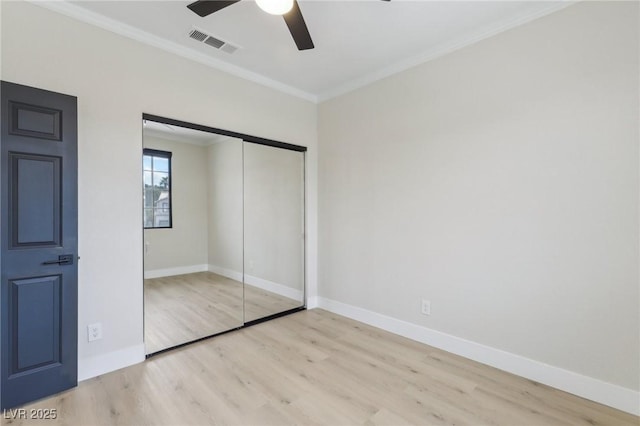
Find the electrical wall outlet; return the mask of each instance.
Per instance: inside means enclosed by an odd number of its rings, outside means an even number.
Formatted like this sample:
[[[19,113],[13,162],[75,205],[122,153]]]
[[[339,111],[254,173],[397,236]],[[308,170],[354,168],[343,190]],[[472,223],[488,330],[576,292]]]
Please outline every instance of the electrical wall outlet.
[[[96,323],[92,324],[89,324],[87,327],[88,338],[88,342],[91,342],[97,340],[102,339],[102,324],[100,323]]]
[[[421,313],[424,315],[431,315],[431,303],[429,300],[423,299],[422,298],[421,305]]]

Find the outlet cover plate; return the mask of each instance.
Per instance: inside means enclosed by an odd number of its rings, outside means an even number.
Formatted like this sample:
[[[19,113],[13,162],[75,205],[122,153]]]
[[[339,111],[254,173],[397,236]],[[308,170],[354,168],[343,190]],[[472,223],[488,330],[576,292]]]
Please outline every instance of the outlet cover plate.
[[[97,340],[102,339],[102,327],[101,323],[95,323],[93,324],[89,324],[87,327],[88,341],[91,342]]]
[[[429,300],[423,299],[422,298],[421,305],[421,313],[424,315],[431,315],[431,303]]]

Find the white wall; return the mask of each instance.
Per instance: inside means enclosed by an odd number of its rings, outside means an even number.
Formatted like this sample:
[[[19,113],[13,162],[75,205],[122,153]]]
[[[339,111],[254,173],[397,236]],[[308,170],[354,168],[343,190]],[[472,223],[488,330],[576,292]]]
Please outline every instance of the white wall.
[[[213,272],[217,272],[242,282],[243,266],[243,140],[230,138],[210,145],[207,149],[209,186],[208,184],[208,263]]]
[[[322,104],[319,108],[319,215],[320,219],[319,268],[320,305],[418,330],[433,330],[470,342],[511,354],[520,362],[575,378],[585,376],[619,391],[633,411],[637,411],[640,370],[638,206],[639,140],[638,2],[584,2]],[[432,316],[420,315],[421,297],[432,301]]]
[[[144,229],[144,270],[147,277],[165,276],[170,273],[178,274],[197,269],[205,270],[208,263],[208,239],[207,235],[208,221],[207,148],[192,143],[175,141],[144,135],[144,147],[172,152],[171,166],[172,228]],[[165,270],[174,270],[174,273]]]
[[[82,259],[79,263],[79,375],[81,379],[143,360],[142,262],[141,162],[142,132],[141,117],[144,112],[301,145],[308,146],[310,171],[308,182],[311,205],[315,205],[316,105],[240,79],[52,12],[33,4],[18,1],[2,3],[2,76],[5,80],[78,96],[79,114],[79,253]],[[307,224],[312,237],[310,243],[309,286],[315,291],[315,248],[316,216],[311,209]],[[103,323],[103,340],[86,343],[86,325],[95,322]],[[112,208],[115,199],[119,208]]]

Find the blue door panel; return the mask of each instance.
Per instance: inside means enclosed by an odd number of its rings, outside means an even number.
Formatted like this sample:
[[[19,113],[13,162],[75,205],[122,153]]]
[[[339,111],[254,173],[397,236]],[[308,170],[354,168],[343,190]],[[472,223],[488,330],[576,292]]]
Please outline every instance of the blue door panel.
[[[30,369],[60,363],[60,313],[61,279],[59,275],[22,280],[12,280],[10,284],[11,311],[9,328],[11,332],[14,350],[11,355],[12,361],[12,369],[10,376]]]
[[[60,164],[62,160],[58,157],[51,157],[23,154],[9,152],[9,159],[10,163],[9,186],[11,192],[12,206],[9,221],[14,232],[11,247],[15,248],[27,245],[44,245],[59,246],[61,242],[60,188],[62,183]]]
[[[26,104],[9,100],[9,107],[11,118],[9,125],[9,134],[14,135],[29,136],[40,139],[60,141],[62,135],[61,131],[62,125],[62,111],[56,109],[33,105]]]

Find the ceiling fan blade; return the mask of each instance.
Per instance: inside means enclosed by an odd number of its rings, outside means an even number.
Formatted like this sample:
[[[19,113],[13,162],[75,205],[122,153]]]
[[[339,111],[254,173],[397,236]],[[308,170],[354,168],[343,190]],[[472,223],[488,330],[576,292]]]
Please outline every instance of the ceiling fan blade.
[[[307,27],[299,7],[298,2],[294,0],[292,9],[290,11],[283,15],[283,17],[296,44],[299,50],[304,50],[313,49],[314,45]]]
[[[187,6],[187,7],[194,12],[200,16],[203,17],[207,16],[237,2],[241,0],[199,0],[192,3]]]

